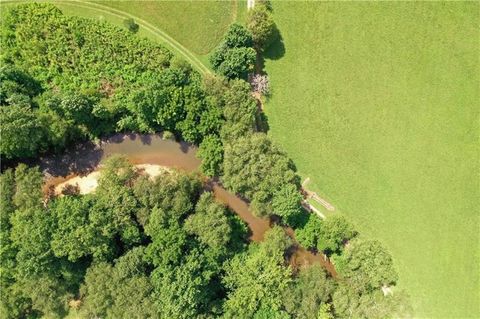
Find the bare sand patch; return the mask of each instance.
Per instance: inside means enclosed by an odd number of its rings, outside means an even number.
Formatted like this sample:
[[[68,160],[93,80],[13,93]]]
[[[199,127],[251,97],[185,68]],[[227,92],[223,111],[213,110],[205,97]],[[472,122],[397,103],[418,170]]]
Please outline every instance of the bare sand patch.
[[[83,195],[88,194],[92,192],[97,188],[98,184],[98,180],[100,176],[100,170],[96,170],[84,176],[75,176],[65,181],[60,183],[55,186],[55,195],[61,195],[64,189],[69,187],[73,187],[78,189],[78,193]],[[140,174],[144,174],[148,175],[153,178],[159,175],[165,171],[170,171],[170,169],[164,166],[151,164],[138,164],[134,166]]]

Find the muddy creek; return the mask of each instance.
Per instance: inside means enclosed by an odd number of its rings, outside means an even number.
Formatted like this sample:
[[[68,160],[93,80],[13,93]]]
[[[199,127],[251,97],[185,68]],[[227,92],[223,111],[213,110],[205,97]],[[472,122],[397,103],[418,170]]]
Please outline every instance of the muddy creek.
[[[165,140],[158,134],[145,135],[135,134],[119,134],[103,139],[97,144],[91,143],[81,143],[63,154],[41,158],[39,162],[40,167],[45,176],[45,189],[65,183],[71,179],[89,176],[93,177],[101,161],[114,153],[126,156],[132,164],[140,166],[147,164],[154,166],[159,166],[178,169],[188,172],[193,172],[199,170],[200,160],[195,156],[196,148],[184,142],[176,142],[172,140]],[[211,182],[212,189],[217,199],[226,205],[240,217],[249,227],[251,234],[250,239],[257,242],[263,240],[265,232],[270,229],[272,224],[270,220],[257,217],[252,214],[246,201],[224,189],[219,183]],[[332,276],[337,276],[333,266],[322,254],[315,254],[303,248],[294,240],[294,246],[289,255],[290,264],[295,268],[315,263],[321,263]],[[284,228],[288,235],[294,239],[294,231],[290,228]],[[86,186],[92,188],[96,187],[96,179],[95,181]]]

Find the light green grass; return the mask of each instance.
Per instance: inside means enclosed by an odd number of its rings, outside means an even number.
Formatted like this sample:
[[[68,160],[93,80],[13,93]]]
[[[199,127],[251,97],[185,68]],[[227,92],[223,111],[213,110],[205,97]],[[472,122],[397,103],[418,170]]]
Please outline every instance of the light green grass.
[[[368,2],[274,2],[274,16],[284,39],[285,53],[283,57],[266,61],[266,70],[270,76],[273,95],[266,105],[271,135],[293,158],[302,176],[312,178],[309,187],[352,218],[362,233],[382,241],[393,254],[400,276],[399,285],[411,295],[417,317],[430,318],[480,317],[479,272],[479,146],[479,2],[473,2],[387,2],[376,3]],[[269,54],[280,52],[278,45]]]

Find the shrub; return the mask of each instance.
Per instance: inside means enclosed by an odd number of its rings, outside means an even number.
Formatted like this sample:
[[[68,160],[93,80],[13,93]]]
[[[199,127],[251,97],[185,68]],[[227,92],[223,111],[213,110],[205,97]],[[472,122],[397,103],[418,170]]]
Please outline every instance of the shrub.
[[[138,32],[139,28],[139,25],[136,23],[135,23],[134,19],[130,18],[123,20],[124,27],[125,26],[130,32],[134,33]]]
[[[267,75],[256,74],[251,77],[250,78],[250,83],[254,92],[256,92],[260,93],[264,95],[268,95],[270,87],[269,86],[269,80]]]

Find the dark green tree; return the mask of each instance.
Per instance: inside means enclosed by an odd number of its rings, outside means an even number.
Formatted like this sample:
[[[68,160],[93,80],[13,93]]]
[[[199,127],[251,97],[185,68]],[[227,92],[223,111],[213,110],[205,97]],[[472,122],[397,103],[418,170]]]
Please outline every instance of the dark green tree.
[[[363,289],[358,289],[352,286],[347,282],[340,282],[338,287],[332,296],[334,309],[335,318],[359,318],[363,319],[406,318],[412,318],[412,310],[407,296],[401,292],[397,292],[392,295],[384,295],[380,289],[373,291],[367,291]]]
[[[276,192],[273,195],[272,204],[272,208],[274,213],[282,217],[285,222],[291,224],[292,218],[302,213],[302,209],[301,202],[303,198],[295,184],[286,184]]]
[[[92,113],[93,109],[93,101],[86,95],[75,92],[71,92],[63,96],[59,105],[60,112],[66,119],[70,119],[79,124],[84,125],[92,126],[94,125]]]
[[[156,268],[153,272],[151,278],[155,290],[154,295],[160,314],[161,318],[191,318],[196,317],[205,312],[212,298],[212,291],[211,280],[218,270],[216,266],[210,262],[205,257],[200,251],[194,250],[188,254],[183,262],[178,266],[170,269]]]
[[[285,309],[293,318],[304,319],[317,319],[317,315],[324,303],[329,301],[332,294],[335,288],[335,284],[333,280],[327,276],[325,269],[320,265],[316,264],[307,268],[301,269],[298,275],[290,285],[290,288],[285,292],[284,299]]]
[[[31,77],[31,76],[14,66],[3,62],[0,68],[0,105],[5,105],[9,103],[7,100],[14,94],[18,94],[26,96],[30,99],[42,92],[42,89],[40,83]]]
[[[242,194],[248,199],[252,201],[251,206],[255,214],[259,216],[265,216],[270,215],[274,212],[270,204],[275,193],[287,185],[298,183],[298,179],[293,168],[293,165],[289,158],[273,144],[264,133],[256,133],[246,137],[240,138],[233,143],[225,145],[224,166],[222,180],[225,186],[233,192]]]
[[[389,252],[376,240],[363,240],[359,239],[351,241],[349,247],[345,250],[346,268],[343,274],[351,284],[358,287],[362,287],[367,290],[379,290],[383,286],[388,286],[396,283],[398,276],[393,265],[393,260]]]
[[[104,263],[95,264],[88,269],[84,284],[81,288],[81,292],[83,300],[79,313],[86,317],[125,318],[153,318],[158,316],[153,298],[153,288],[147,275],[148,265],[145,260],[145,252],[143,247],[139,247],[132,249],[115,261],[114,266]]]
[[[319,235],[321,231],[323,223],[321,219],[317,216],[313,214],[308,214],[308,218],[306,223],[302,227],[295,229],[295,236],[299,243],[304,247],[308,249],[314,249],[317,247]]]
[[[86,317],[95,318],[105,317],[108,309],[112,307],[113,303],[112,291],[114,282],[113,281],[113,267],[109,264],[103,262],[90,266],[86,273],[84,283],[80,290],[81,295],[83,298],[81,312]]]
[[[214,70],[218,73],[230,79],[237,78],[241,78],[246,79],[248,72],[253,70],[253,68],[256,58],[256,54],[252,47],[253,44],[251,35],[245,27],[237,24],[232,24],[224,37],[224,39],[220,45],[214,51],[210,58],[210,62]]]
[[[256,54],[253,48],[245,47],[239,48],[234,48],[226,50],[223,56],[222,62],[215,69],[216,72],[224,76],[229,79],[233,79],[237,78],[246,79],[249,72],[252,72],[256,59]]]
[[[226,265],[224,283],[229,291],[227,300],[224,305],[226,318],[252,318],[257,311],[263,311],[260,309],[269,309],[272,311],[277,312],[281,310],[283,302],[282,297],[288,286],[291,280],[291,269],[285,266],[284,251],[291,245],[282,228],[274,228],[266,234],[265,241],[256,246],[250,247],[248,252],[236,256]]]
[[[257,105],[255,100],[251,94],[249,85],[245,81],[239,80],[231,80],[222,92],[220,96],[216,95],[220,102],[223,108],[223,113],[225,120],[221,130],[221,138],[224,145],[239,138],[254,132],[256,127],[256,123]]]
[[[221,140],[217,136],[213,135],[207,135],[204,139],[200,145],[198,150],[197,155],[202,161],[201,165],[201,169],[204,174],[210,177],[217,176],[221,174],[221,168],[223,161],[223,146]]]
[[[150,237],[152,241],[146,248],[146,254],[150,262],[157,267],[161,267],[174,266],[180,264],[184,252],[187,246],[187,233],[180,225],[160,208],[155,208],[152,212],[145,228],[145,233]]]
[[[237,23],[233,23],[229,28],[227,32],[224,37],[224,44],[229,48],[252,47],[253,43],[252,34],[243,26]]]
[[[34,157],[42,146],[42,141],[44,137],[44,131],[41,123],[36,114],[29,106],[12,104],[14,105],[0,106],[0,121],[2,124],[0,132],[2,137],[0,140],[0,154],[8,159],[20,157]]]
[[[345,242],[351,239],[356,235],[356,231],[354,230],[353,225],[349,223],[343,215],[334,214],[329,216],[323,221],[322,225],[318,234],[318,241],[316,246],[319,251],[323,251],[329,254],[338,252],[342,249]]]
[[[56,220],[57,227],[53,230],[51,245],[54,253],[57,257],[66,257],[71,261],[76,261],[81,258],[87,256],[99,257],[113,255],[114,243],[112,236],[105,236],[102,230],[102,225],[96,224],[91,220],[90,211],[94,204],[94,197],[86,195],[81,197],[75,196],[64,196],[53,201],[49,206],[49,210]]]

